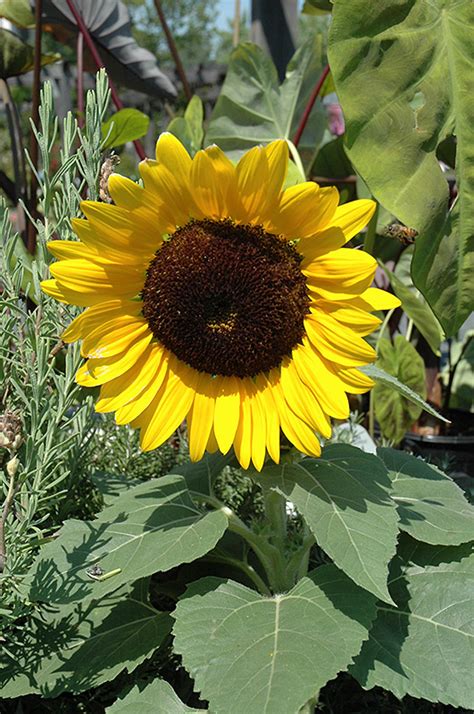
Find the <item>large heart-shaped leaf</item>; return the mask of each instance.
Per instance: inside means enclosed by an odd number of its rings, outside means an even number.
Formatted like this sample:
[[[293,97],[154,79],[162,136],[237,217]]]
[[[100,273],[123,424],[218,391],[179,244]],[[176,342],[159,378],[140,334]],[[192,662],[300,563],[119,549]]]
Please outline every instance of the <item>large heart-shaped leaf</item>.
[[[329,42],[329,57],[332,71],[346,120],[346,146],[351,160],[376,198],[400,220],[419,231],[412,272],[415,283],[426,297],[448,335],[455,334],[472,309],[472,286],[474,216],[472,205],[474,197],[474,163],[470,157],[474,136],[474,113],[472,75],[472,31],[473,9],[471,0],[389,0],[368,5],[366,0],[335,0]],[[456,168],[459,196],[452,214],[448,215],[448,185],[438,163],[436,148],[446,136],[452,133],[457,137]]]
[[[246,149],[258,144],[265,144],[277,138],[292,140],[302,113],[322,67],[321,50],[317,41],[308,40],[296,53],[288,65],[286,78],[280,87],[275,66],[264,50],[250,43],[242,43],[233,52],[224,84],[210,120],[205,143],[216,143],[225,151]],[[326,124],[325,113],[317,106],[313,110],[299,146],[314,150],[322,139]]]
[[[182,563],[194,561],[213,548],[226,530],[227,518],[222,511],[203,512],[197,509],[190,497],[183,477],[175,474],[139,484],[122,494],[93,521],[83,522],[72,520],[65,523],[57,539],[42,549],[28,576],[31,599],[57,603],[63,603],[100,597],[122,585],[159,571],[165,571]],[[91,577],[91,568],[94,564],[101,568],[98,577]]]
[[[0,680],[2,698],[16,697],[28,693],[37,692],[48,698],[56,697],[63,691],[78,693],[112,679],[123,670],[132,671],[159,646],[171,628],[171,619],[167,613],[158,612],[148,603],[148,579],[137,584],[131,589],[127,586],[110,595],[87,604],[65,604],[59,607],[49,607],[47,611],[34,617],[25,629],[20,648],[3,656]]]
[[[450,478],[433,466],[405,452],[387,448],[378,448],[377,453],[391,474],[393,486],[392,497],[397,504],[400,520],[399,526],[414,538],[432,544],[457,545],[474,540],[474,507],[467,502],[463,492]]]
[[[102,3],[95,0],[75,0],[75,5],[94,41],[96,42],[107,71],[114,80],[132,89],[152,96],[171,98],[176,97],[176,90],[168,77],[159,70],[156,59],[152,53],[137,45],[133,37],[128,10],[124,4],[118,0],[108,0]],[[50,26],[77,33],[78,29],[76,21],[68,5],[66,0],[43,0],[43,22]]]
[[[465,546],[442,548],[409,542],[404,549],[404,557],[394,562],[391,591],[398,608],[380,604],[377,617],[368,639],[350,671],[367,690],[377,685],[387,689],[401,699],[407,694],[416,697],[472,710],[474,706],[474,680],[472,676],[474,669],[474,620],[472,616],[472,594],[474,586],[474,558],[471,548]]]
[[[145,685],[137,684],[121,698],[116,701],[112,706],[106,709],[107,714],[156,714],[190,714],[202,712],[202,709],[199,710],[190,708],[181,702],[170,685],[165,681],[157,678]]]
[[[3,28],[0,28],[0,79],[7,79],[11,77],[24,74],[32,70],[34,66],[34,48],[24,42],[15,34]],[[61,55],[55,54],[43,55],[41,57],[41,65],[43,66],[58,61]]]
[[[338,444],[325,447],[321,459],[305,459],[298,463],[284,463],[280,465],[270,466],[265,469],[265,481],[293,503],[301,514],[319,544],[341,569],[359,585],[384,600],[392,602],[387,587],[388,565],[396,550],[398,531],[398,517],[395,502],[390,498],[391,480],[383,463],[376,457],[349,445]]]
[[[377,366],[393,376],[423,398],[426,394],[424,362],[412,344],[401,335],[397,335],[392,343],[389,339],[383,338],[379,341]],[[373,388],[373,397],[375,405],[375,415],[379,423],[383,435],[395,443],[399,443],[408,429],[421,414],[422,408],[407,399],[398,392],[379,382]]]
[[[220,582],[214,578],[206,578],[191,585],[175,611],[174,646],[202,694],[210,703],[210,710],[215,714],[240,714],[244,712],[263,714],[295,714],[326,682],[348,666],[366,638],[374,614],[374,601],[368,593],[358,587],[332,565],[319,567],[310,577],[302,579],[291,591],[268,598],[233,581]]]

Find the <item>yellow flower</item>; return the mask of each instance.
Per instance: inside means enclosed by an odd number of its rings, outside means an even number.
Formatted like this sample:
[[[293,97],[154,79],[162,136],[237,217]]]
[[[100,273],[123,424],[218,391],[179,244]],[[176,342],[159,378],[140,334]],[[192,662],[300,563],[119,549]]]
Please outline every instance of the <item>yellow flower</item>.
[[[87,220],[72,219],[79,241],[51,241],[48,249],[60,260],[51,266],[52,279],[42,283],[43,290],[60,301],[89,308],[73,321],[62,337],[67,343],[82,339],[82,355],[88,360],[77,372],[77,383],[88,387],[102,385],[96,411],[116,413],[116,423],[141,428],[141,448],[150,451],[165,442],[186,417],[191,458],[198,461],[206,450],[226,453],[233,445],[241,466],[261,469],[267,452],[276,463],[280,457],[280,430],[302,453],[320,455],[319,435],[330,437],[330,418],[344,419],[350,413],[346,393],[363,393],[374,385],[357,367],[374,361],[375,352],[363,338],[381,322],[369,312],[399,305],[397,298],[370,287],[377,264],[368,253],[342,247],[367,224],[374,210],[374,202],[362,199],[338,207],[338,190],[307,182],[283,190],[288,160],[287,144],[281,140],[249,150],[235,167],[216,145],[198,152],[192,160],[177,138],[166,132],[157,140],[156,161],[146,160],[139,165],[145,188],[119,175],[110,176],[109,191],[115,205],[86,200],[81,207]]]

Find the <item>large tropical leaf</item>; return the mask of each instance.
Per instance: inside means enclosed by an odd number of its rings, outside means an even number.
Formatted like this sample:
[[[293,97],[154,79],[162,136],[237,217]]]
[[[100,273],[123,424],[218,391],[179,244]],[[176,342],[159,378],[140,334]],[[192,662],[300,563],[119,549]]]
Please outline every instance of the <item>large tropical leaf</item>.
[[[12,32],[0,27],[0,79],[7,79],[10,77],[21,75],[32,70],[34,66],[34,48],[25,42]],[[41,57],[41,66],[58,61],[61,57],[57,54],[43,54]]]
[[[265,144],[277,138],[292,139],[305,106],[321,71],[321,51],[318,41],[310,39],[297,51],[288,66],[285,80],[280,87],[276,67],[262,48],[250,43],[244,43],[238,46],[232,54],[226,79],[210,120],[205,143],[215,143],[226,151],[247,149],[258,144]],[[300,143],[301,148],[308,147],[313,151],[322,139],[326,122],[325,113],[317,106],[313,111]]]
[[[159,70],[155,57],[147,50],[138,46],[132,36],[130,20],[127,8],[118,0],[108,0],[102,3],[95,0],[75,0],[75,5],[82,17],[94,41],[105,64],[107,71],[114,80],[130,88],[152,96],[169,98],[176,96],[176,90],[170,80]],[[78,32],[77,24],[66,0],[43,0],[43,22],[48,25],[74,33]]]
[[[25,28],[34,26],[34,16],[31,10],[29,0],[0,0],[0,17],[4,18],[18,26]]]
[[[474,264],[474,213],[471,208],[474,197],[474,164],[471,154],[474,137],[474,82],[472,28],[474,8],[470,0],[388,0],[382,3],[368,3],[364,0],[335,0],[329,43],[329,57],[336,86],[346,119],[346,146],[350,159],[376,198],[402,222],[419,230],[412,270],[414,282],[428,300],[448,336],[455,334],[472,309],[472,288],[470,281]],[[452,132],[457,136],[456,168],[459,196],[452,210],[448,213],[448,185],[439,165],[436,153],[437,146]]]

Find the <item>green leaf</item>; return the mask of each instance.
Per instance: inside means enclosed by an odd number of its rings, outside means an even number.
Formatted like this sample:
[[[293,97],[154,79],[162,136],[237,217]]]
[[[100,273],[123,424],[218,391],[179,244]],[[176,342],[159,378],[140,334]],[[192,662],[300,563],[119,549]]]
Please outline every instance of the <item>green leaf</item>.
[[[450,408],[474,412],[474,331],[470,330],[464,336],[462,341],[452,340],[450,351],[451,371],[454,369],[454,377],[452,381],[449,403]],[[445,375],[446,387],[449,380],[449,373],[448,364]]]
[[[213,495],[213,485],[217,477],[227,465],[238,465],[232,449],[228,454],[224,455],[219,452],[212,454],[207,453],[199,462],[188,462],[173,466],[171,473],[178,474],[184,477],[189,490],[194,493],[209,495]]]
[[[388,278],[395,293],[402,303],[402,308],[428,343],[434,353],[439,356],[440,352],[439,348],[441,343],[444,339],[444,332],[439,322],[426,301],[413,284],[409,271],[413,251],[409,248],[404,252],[395,272],[390,271],[386,266],[382,266]]]
[[[307,458],[298,463],[285,463],[265,468],[265,481],[294,504],[303,517],[318,543],[337,565],[342,570],[360,586],[386,601],[392,602],[387,587],[388,565],[396,550],[398,531],[398,519],[395,501],[390,498],[391,482],[384,464],[376,457],[349,445],[338,444],[326,447],[319,459]]]
[[[111,116],[107,121],[102,124],[102,136],[103,140],[102,149],[106,149],[123,145],[124,144],[141,138],[147,134],[149,128],[150,120],[143,112],[133,108],[126,108],[120,110]]]
[[[171,620],[168,614],[157,611],[148,603],[148,580],[136,584],[131,592],[129,586],[96,601],[52,607],[35,617],[25,629],[21,645],[18,651],[11,652],[12,658],[3,655],[0,679],[2,698],[15,697],[37,691],[47,698],[53,698],[65,691],[75,693],[81,692],[110,680],[124,670],[132,671],[159,646],[171,628]]]
[[[201,149],[204,135],[203,123],[204,119],[204,109],[202,101],[199,96],[194,95],[188,104],[183,117],[175,117],[168,125],[167,130],[176,136],[185,146],[191,156],[195,155],[197,151]]]
[[[393,485],[392,497],[397,504],[400,517],[400,528],[408,533],[414,538],[431,544],[450,545],[458,545],[474,539],[474,508],[467,501],[462,490],[446,475],[433,466],[407,453],[388,448],[378,448],[377,453],[391,474]]]
[[[11,77],[24,74],[32,70],[34,66],[34,48],[21,40],[17,35],[3,28],[0,28],[0,79],[7,79]],[[45,54],[41,56],[41,66],[56,62],[61,59],[60,54]]]
[[[418,230],[412,274],[416,285],[427,299],[448,335],[455,334],[472,309],[472,290],[470,282],[473,264],[472,236],[474,232],[474,215],[471,208],[474,197],[474,165],[469,154],[474,138],[474,106],[472,102],[472,3],[468,0],[390,0],[372,5],[369,14],[366,0],[335,0],[329,40],[329,60],[346,121],[346,146],[350,159],[376,198],[403,223]],[[448,214],[448,185],[436,157],[437,146],[452,132],[457,136],[457,174],[459,197],[452,214]]]
[[[94,472],[91,476],[91,481],[103,497],[104,505],[107,506],[114,504],[116,498],[120,496],[131,488],[142,483],[139,479],[131,479],[121,474],[115,475],[102,472]]]
[[[181,702],[170,685],[165,681],[157,678],[145,686],[135,685],[123,698],[119,699],[110,707],[105,710],[107,714],[156,714],[190,714],[204,711],[190,708]]]
[[[34,26],[34,16],[31,10],[30,4],[28,0],[0,0],[0,16],[20,27],[25,28]]]
[[[346,668],[359,651],[373,617],[374,604],[368,594],[356,586],[332,565],[319,567],[310,577],[303,578],[291,591],[268,598],[233,581],[219,582],[215,579],[205,579],[191,585],[175,611],[174,646],[202,694],[210,703],[210,710],[215,714],[240,714],[245,711],[263,714],[295,714],[327,681]]]
[[[302,13],[310,15],[315,15],[324,14],[328,13],[332,11],[332,4],[331,0],[305,0],[302,11]]]
[[[264,50],[250,43],[241,43],[232,54],[225,82],[211,117],[205,141],[206,145],[214,142],[225,151],[250,148],[279,138],[292,139],[308,99],[322,70],[321,51],[318,40],[311,39],[298,50],[288,65],[286,78],[280,87],[277,72],[272,61]],[[326,124],[325,113],[318,104],[313,110],[299,148],[308,147],[313,151],[321,141]]]
[[[312,168],[312,175],[328,178],[343,178],[353,173],[352,166],[345,152],[343,142],[343,137],[341,136],[326,142],[319,150]]]
[[[446,423],[450,422],[445,418],[415,392],[392,375],[383,370],[380,366],[373,364],[358,368],[378,383],[390,388],[431,415]]]
[[[412,540],[404,558],[396,561],[393,570],[391,591],[399,609],[381,604],[370,635],[350,672],[366,690],[378,685],[392,692],[400,699],[407,695],[471,710],[474,705],[473,621],[469,611],[474,585],[474,557],[467,546],[441,548],[420,544],[414,545]]]
[[[79,599],[98,598],[122,585],[159,571],[165,571],[182,563],[194,561],[213,548],[226,530],[227,518],[222,511],[203,512],[197,509],[191,499],[183,477],[172,474],[140,484],[130,489],[114,500],[113,504],[100,513],[98,518],[92,522],[66,521],[56,541],[44,545],[28,576],[30,588],[30,599],[56,603],[71,602]],[[98,564],[104,573],[101,580],[93,579],[86,573],[94,564]]]
[[[424,398],[426,394],[424,361],[412,344],[401,335],[397,335],[392,343],[389,339],[383,338],[378,342],[378,353],[377,366],[396,378],[413,392]],[[384,384],[379,381],[373,389],[373,397],[375,405],[375,414],[380,426],[382,435],[397,444],[401,441],[405,433],[421,414],[422,407],[408,400],[399,392]]]

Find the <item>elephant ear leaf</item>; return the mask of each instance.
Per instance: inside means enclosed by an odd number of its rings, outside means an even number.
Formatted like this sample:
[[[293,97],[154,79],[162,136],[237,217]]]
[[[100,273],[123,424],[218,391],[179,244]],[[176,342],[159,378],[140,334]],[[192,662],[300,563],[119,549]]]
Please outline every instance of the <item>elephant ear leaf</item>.
[[[469,0],[448,1],[442,0],[387,0],[382,3],[370,3],[370,13],[366,0],[335,0],[329,37],[329,62],[346,121],[345,147],[350,160],[377,200],[402,222],[418,231],[411,271],[414,284],[426,298],[447,335],[453,337],[472,310],[472,288],[474,216],[472,205],[474,194],[474,165],[470,151],[474,136],[474,106],[472,100],[472,38],[473,5]],[[438,161],[437,148],[452,134],[456,137],[455,165],[458,193],[457,199],[448,212],[448,183]]]
[[[147,50],[138,46],[133,38],[128,10],[120,0],[109,0],[105,2],[97,2],[97,0],[75,0],[75,5],[91,35],[104,62],[106,70],[112,79],[132,89],[157,98],[175,98],[177,93],[173,83],[159,68],[153,54]],[[43,23],[52,27],[54,33],[64,39],[64,31],[75,33],[79,32],[77,23],[65,0],[43,0]]]
[[[22,75],[32,70],[34,65],[34,48],[25,42],[12,32],[0,27],[0,79],[7,79],[14,76]],[[56,54],[41,55],[41,63],[43,66],[60,60],[60,56]]]

